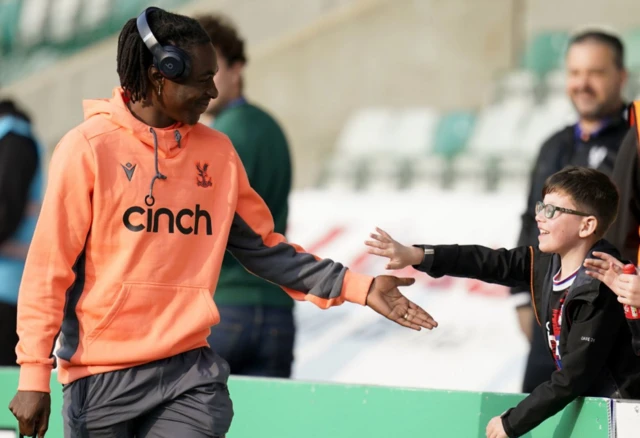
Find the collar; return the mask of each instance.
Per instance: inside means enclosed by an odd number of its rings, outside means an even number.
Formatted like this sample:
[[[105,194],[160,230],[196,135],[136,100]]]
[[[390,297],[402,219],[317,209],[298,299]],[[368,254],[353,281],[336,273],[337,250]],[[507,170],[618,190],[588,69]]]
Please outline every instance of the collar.
[[[586,274],[586,268],[581,266],[575,275],[573,282],[565,298],[565,306],[571,301],[577,298],[586,302],[591,303],[599,296],[601,282]],[[603,239],[601,239],[593,245],[590,249],[586,258],[593,258],[593,251],[605,252],[621,260],[619,252],[611,243]],[[545,287],[549,287],[549,284],[553,284],[553,278],[557,272],[561,270],[561,263],[559,254],[553,254],[551,261],[549,263],[545,277]],[[543,292],[542,301],[543,308],[539,311],[542,317],[541,321],[549,321],[550,316],[549,307],[551,294],[548,290]]]
[[[244,105],[248,103],[245,97],[241,96],[229,102],[223,109],[224,110],[222,111],[231,109]]]
[[[597,129],[589,134],[584,133],[582,130],[579,122],[574,125],[574,139],[577,141],[588,141],[593,138],[596,138],[606,128],[611,124],[611,118],[608,118],[601,120],[600,125]]]
[[[585,142],[597,137],[604,131],[609,127],[617,124],[624,121],[625,123],[628,118],[628,104],[623,103],[621,110],[616,113],[612,116],[607,117],[602,119],[598,128],[593,132],[589,134],[583,133],[581,128],[579,122],[574,125],[574,137],[575,141],[583,141]]]

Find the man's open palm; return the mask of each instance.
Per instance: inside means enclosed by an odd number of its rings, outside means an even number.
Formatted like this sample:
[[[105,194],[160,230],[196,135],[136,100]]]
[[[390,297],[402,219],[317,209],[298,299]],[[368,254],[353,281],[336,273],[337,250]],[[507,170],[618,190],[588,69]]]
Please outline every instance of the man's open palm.
[[[399,286],[409,286],[416,281],[411,278],[400,278],[393,276],[382,275],[375,278],[372,284],[367,298],[366,305],[375,311],[398,324],[418,331],[425,328],[430,330],[438,325],[436,321],[425,311],[420,307],[406,298],[398,289]]]

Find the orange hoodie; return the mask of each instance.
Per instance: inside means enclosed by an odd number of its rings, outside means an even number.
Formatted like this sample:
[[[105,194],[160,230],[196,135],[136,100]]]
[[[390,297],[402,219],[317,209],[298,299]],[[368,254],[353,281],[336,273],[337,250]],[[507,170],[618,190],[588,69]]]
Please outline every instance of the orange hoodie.
[[[212,299],[225,249],[230,251],[250,272],[279,285],[296,300],[309,300],[323,309],[347,301],[364,305],[372,278],[351,272],[341,264],[325,259],[321,260],[274,233],[271,215],[263,201],[250,187],[245,171],[228,137],[201,124],[193,126],[179,125],[164,129],[153,129],[132,117],[118,87],[110,100],[85,101],[85,121],[65,135],[56,147],[51,160],[47,190],[26,263],[18,301],[18,362],[21,366],[19,390],[48,392],[51,372],[54,365],[53,349],[56,336],[60,333],[59,381],[64,384],[86,376],[139,365],[207,345],[210,327],[219,322],[219,314]]]

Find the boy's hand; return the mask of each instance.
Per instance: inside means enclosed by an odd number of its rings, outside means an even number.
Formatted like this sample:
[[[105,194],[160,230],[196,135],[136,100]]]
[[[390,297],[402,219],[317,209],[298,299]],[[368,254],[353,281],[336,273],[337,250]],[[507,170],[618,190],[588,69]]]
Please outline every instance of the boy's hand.
[[[10,403],[9,408],[18,421],[19,425],[19,432],[21,436],[44,438],[47,431],[51,408],[51,401],[49,393],[30,391],[18,391]]]
[[[584,264],[587,269],[587,274],[601,281],[618,296],[618,301],[623,304],[635,307],[640,307],[640,276],[633,274],[626,274],[622,273],[623,263],[608,254],[599,252],[594,252],[595,259],[587,259]]]
[[[373,240],[368,240],[364,242],[370,248],[367,253],[389,258],[389,262],[386,266],[386,269],[401,269],[411,265],[417,265],[421,263],[424,256],[424,252],[421,248],[405,246],[394,240],[390,235],[380,228],[376,227],[377,234],[372,232],[370,236]]]
[[[398,286],[409,286],[416,281],[411,278],[401,278],[383,275],[375,278],[371,285],[366,301],[366,305],[381,315],[398,324],[418,331],[425,328],[430,330],[438,325],[436,321],[425,311],[400,293]]]
[[[501,417],[497,416],[492,419],[488,424],[486,430],[486,438],[508,438],[508,436],[505,432]]]

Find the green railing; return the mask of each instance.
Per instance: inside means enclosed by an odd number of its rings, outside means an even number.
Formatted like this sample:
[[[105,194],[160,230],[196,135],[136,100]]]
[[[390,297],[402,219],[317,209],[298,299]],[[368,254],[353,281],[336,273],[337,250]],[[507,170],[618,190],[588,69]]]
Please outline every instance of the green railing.
[[[379,438],[399,437],[484,438],[487,421],[521,401],[524,395],[431,390],[418,390],[356,385],[327,384],[265,379],[231,378],[229,385],[234,404],[235,416],[228,438],[272,437],[285,438],[352,438],[356,437]],[[578,400],[525,436],[531,438],[610,438],[611,412],[610,401],[606,399],[587,398]],[[15,421],[7,407],[16,390],[17,382],[17,370],[0,368],[0,430],[15,428]],[[61,405],[61,387],[52,378],[52,414],[48,438],[62,438]]]

